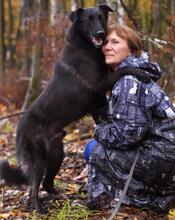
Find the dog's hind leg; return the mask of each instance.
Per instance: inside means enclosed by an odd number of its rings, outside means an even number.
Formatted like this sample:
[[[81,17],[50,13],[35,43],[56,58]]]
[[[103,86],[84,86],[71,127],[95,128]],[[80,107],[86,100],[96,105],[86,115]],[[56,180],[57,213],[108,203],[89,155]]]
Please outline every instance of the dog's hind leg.
[[[49,145],[47,149],[47,161],[46,165],[45,176],[43,182],[43,189],[47,191],[49,193],[57,194],[58,193],[54,187],[54,179],[59,170],[63,160],[64,156],[64,152],[63,147],[62,138],[55,138],[47,144],[49,144]]]
[[[45,162],[44,158],[41,152],[37,151],[35,151],[35,154],[33,160],[32,168],[30,174],[30,185],[29,198],[33,209],[34,207],[39,213],[43,214],[47,213],[47,210],[42,207],[39,200],[38,195],[40,185],[44,174]]]

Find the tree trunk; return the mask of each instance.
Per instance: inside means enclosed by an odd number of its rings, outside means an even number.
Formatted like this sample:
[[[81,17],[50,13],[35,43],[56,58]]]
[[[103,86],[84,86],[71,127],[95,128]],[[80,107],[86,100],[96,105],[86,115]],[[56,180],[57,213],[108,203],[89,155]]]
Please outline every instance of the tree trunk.
[[[40,66],[41,50],[39,46],[40,45],[37,45],[34,52],[32,59],[31,74],[30,82],[29,83],[28,88],[23,105],[21,109],[22,113],[27,107],[29,107],[39,94],[40,88],[40,70]]]
[[[34,1],[30,0],[21,0],[20,2],[19,21],[19,25],[16,36],[16,41],[18,42],[23,41],[21,42],[25,41],[27,42],[30,36],[31,31],[30,30],[30,23],[29,19],[27,22],[27,18],[28,18],[34,15],[34,11],[32,2]],[[26,44],[25,46],[24,44],[24,52],[21,57],[18,57],[19,61],[18,61],[20,65],[19,64],[19,69],[18,76],[20,76],[22,72],[23,73],[28,73],[29,75],[29,68],[31,64],[31,45]]]
[[[65,15],[66,13],[67,9],[66,11],[66,5],[65,0],[62,0],[62,9]]]
[[[80,7],[84,8],[85,7],[84,0],[80,0]]]
[[[71,11],[73,11],[77,10],[78,6],[78,1],[76,0],[71,0]]]
[[[13,59],[14,49],[12,43],[12,42],[14,39],[14,20],[12,8],[11,0],[8,0],[8,15],[9,19],[8,30],[8,38],[7,36],[8,42],[6,54],[6,62],[10,68],[11,66],[12,68],[12,66],[14,63],[14,57]]]
[[[120,1],[121,0],[117,0],[117,5],[118,5],[117,9],[117,13],[118,15],[117,20],[119,24],[124,24],[124,19],[125,13]]]
[[[174,6],[173,8],[175,1],[173,0],[167,0],[166,3],[166,9],[169,13],[170,16],[173,15],[174,11]]]
[[[57,14],[59,9],[58,8],[58,1],[56,0],[50,0],[50,22],[51,26],[54,26],[56,24],[57,20],[57,18],[56,14]]]
[[[161,26],[162,14],[161,6],[162,6],[161,0],[156,0],[156,15],[155,22],[156,20],[155,24],[155,28],[156,32],[158,38],[161,38],[162,32]]]
[[[4,0],[0,0],[0,77],[1,83],[4,77],[4,62],[5,58],[4,60],[5,54],[4,39]]]
[[[46,0],[37,0],[36,4],[37,12],[37,30],[39,30],[39,32],[36,39],[35,44],[33,47],[32,63],[31,68],[31,77],[27,92],[23,105],[21,110],[23,111],[32,104],[32,102],[36,99],[40,92],[41,88],[41,83],[40,85],[41,79],[41,65],[42,47],[42,40],[40,27],[41,23],[40,22],[41,14],[43,10],[44,4],[42,2]]]
[[[132,13],[125,4],[123,0],[119,0],[120,2],[120,4],[123,8],[126,13],[127,13],[128,17],[130,20],[131,22],[132,20],[133,24],[138,31],[139,29],[138,24],[136,20],[134,18]]]
[[[97,4],[107,4],[107,1],[105,0],[97,0]]]
[[[19,33],[18,37],[19,37],[21,33],[23,36],[23,32],[25,32],[25,28],[26,24],[25,23],[25,19],[27,16],[28,12],[31,13],[31,6],[30,8],[31,4],[30,6],[28,5],[32,3],[29,3],[29,0],[21,0],[20,3],[20,24],[19,28],[21,28],[17,31],[19,31],[18,35]]]

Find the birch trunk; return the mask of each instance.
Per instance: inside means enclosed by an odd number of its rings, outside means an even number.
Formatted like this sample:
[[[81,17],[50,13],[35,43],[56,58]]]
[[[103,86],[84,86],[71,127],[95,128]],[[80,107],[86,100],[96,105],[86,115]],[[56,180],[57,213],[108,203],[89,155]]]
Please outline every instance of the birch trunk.
[[[51,26],[54,26],[56,24],[57,20],[57,16],[56,15],[58,12],[58,1],[56,0],[51,0],[50,3],[50,20]]]
[[[117,18],[117,22],[122,25],[123,23],[124,25],[124,19],[125,13],[120,1],[121,0],[117,0],[117,7],[118,5],[117,10],[117,14],[118,14]]]
[[[73,11],[77,10],[78,6],[78,4],[77,0],[71,0],[71,11]]]

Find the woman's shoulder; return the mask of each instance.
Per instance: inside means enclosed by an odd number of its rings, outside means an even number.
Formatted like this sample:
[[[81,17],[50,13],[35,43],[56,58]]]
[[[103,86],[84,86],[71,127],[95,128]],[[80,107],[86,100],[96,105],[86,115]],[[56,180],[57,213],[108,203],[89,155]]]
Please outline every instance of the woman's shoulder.
[[[144,87],[142,86],[142,82],[135,77],[136,76],[130,75],[126,75],[122,77],[117,81],[112,90],[112,94],[114,97],[117,96],[121,97],[121,99],[126,99],[126,97],[133,96],[137,96],[137,97],[144,93],[145,91]]]
[[[132,75],[124,75],[126,76],[122,76],[115,84],[113,88],[113,90],[119,89],[120,88],[124,91],[123,89],[126,88],[124,89],[137,86],[139,86],[140,87],[142,83],[141,81],[137,79],[138,78]]]
[[[135,77],[130,75],[122,77],[118,82],[117,82],[113,88],[112,93],[113,99],[117,100],[121,100],[119,101],[124,104],[128,103],[133,104],[136,106],[140,106],[145,108],[150,108],[156,105],[157,102],[156,97],[152,90],[151,91],[152,85],[153,87],[155,83],[153,82],[146,83],[142,82]]]
[[[136,77],[136,76],[129,74],[127,75],[125,75],[120,78],[116,83],[116,84],[119,83],[119,84],[125,81],[125,82],[132,83],[134,82],[135,83],[141,84],[143,82]]]

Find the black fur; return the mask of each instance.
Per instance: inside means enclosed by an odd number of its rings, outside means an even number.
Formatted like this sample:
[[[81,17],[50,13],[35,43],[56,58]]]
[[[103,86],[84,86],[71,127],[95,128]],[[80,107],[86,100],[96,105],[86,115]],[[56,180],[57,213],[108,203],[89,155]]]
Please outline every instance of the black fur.
[[[18,125],[16,143],[16,154],[18,161],[18,168],[10,167],[7,162],[2,162],[0,168],[0,173],[1,179],[4,179],[7,184],[18,184],[27,183],[31,186],[29,196],[33,207],[41,213],[46,212],[39,203],[38,194],[40,183],[48,193],[56,193],[54,186],[54,179],[61,165],[64,156],[62,139],[65,135],[63,128],[70,123],[86,115],[91,114],[95,117],[97,110],[104,106],[106,102],[105,93],[107,89],[112,87],[117,79],[124,73],[125,75],[127,71],[122,72],[121,70],[115,75],[112,81],[110,77],[110,84],[107,84],[107,77],[103,78],[107,72],[107,68],[104,62],[104,58],[99,45],[100,39],[104,39],[106,34],[106,25],[108,12],[112,10],[106,5],[85,9],[79,9],[71,14],[70,17],[72,24],[67,36],[67,42],[62,54],[62,57],[55,67],[54,75],[44,90],[23,116]],[[128,71],[131,75],[134,68]],[[94,38],[98,41],[96,43],[92,42]]]
[[[20,167],[16,167],[14,168],[10,167],[9,163],[6,161],[2,161],[0,164],[0,168],[1,172],[0,174],[0,178],[6,180],[4,181],[8,182],[8,185],[13,185],[28,184],[28,180],[21,170]]]

